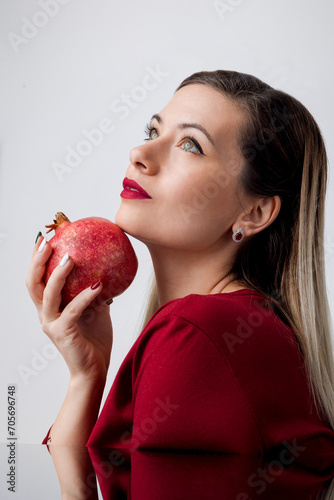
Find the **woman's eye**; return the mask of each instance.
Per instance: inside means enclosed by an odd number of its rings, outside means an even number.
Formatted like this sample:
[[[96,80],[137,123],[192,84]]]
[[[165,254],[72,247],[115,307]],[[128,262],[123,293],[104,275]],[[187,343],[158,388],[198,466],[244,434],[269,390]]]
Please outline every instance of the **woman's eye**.
[[[194,141],[190,139],[187,139],[182,143],[181,148],[185,150],[185,151],[189,151],[192,153],[200,153],[200,151],[197,145]]]
[[[150,139],[154,139],[154,138],[158,137],[158,135],[157,130],[153,128],[154,129],[151,129],[149,136]]]
[[[144,139],[147,141],[148,140],[156,139],[154,138],[158,137],[158,133],[156,128],[152,128],[147,125],[145,129],[145,133],[147,136],[148,137]]]
[[[193,139],[187,138],[188,139],[185,139],[181,146],[181,148],[187,151],[197,154],[203,154],[203,152],[196,140],[196,143]]]

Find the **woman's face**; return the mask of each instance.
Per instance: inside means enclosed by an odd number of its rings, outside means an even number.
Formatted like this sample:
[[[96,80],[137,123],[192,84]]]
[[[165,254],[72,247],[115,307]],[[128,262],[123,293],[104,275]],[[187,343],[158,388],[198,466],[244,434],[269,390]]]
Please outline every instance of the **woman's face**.
[[[136,198],[135,191],[126,188],[121,200],[121,205],[116,215],[115,221],[124,231],[147,244],[156,244],[186,250],[203,250],[215,244],[223,244],[231,240],[232,228],[239,214],[243,212],[241,192],[237,192],[237,177],[243,165],[243,158],[237,144],[237,133],[245,118],[244,114],[234,103],[212,88],[199,84],[191,84],[177,91],[169,103],[159,114],[154,116],[149,125],[150,129],[145,143],[132,149],[130,153],[130,164],[126,173],[126,178],[133,180],[146,191],[150,198]]]

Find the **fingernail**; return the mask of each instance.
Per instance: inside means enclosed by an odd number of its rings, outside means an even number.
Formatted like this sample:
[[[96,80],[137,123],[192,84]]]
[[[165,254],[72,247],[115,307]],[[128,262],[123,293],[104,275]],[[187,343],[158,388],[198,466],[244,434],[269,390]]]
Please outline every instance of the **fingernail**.
[[[44,237],[38,249],[39,252],[42,252],[45,247],[46,243],[46,238]]]
[[[91,289],[94,290],[98,288],[101,282],[101,280],[98,280],[97,282],[92,285],[91,284]]]
[[[35,245],[37,243],[38,239],[42,234],[41,231],[39,231],[35,240]]]
[[[111,299],[110,299],[107,301],[106,302],[107,305],[110,305],[113,301],[112,297]]]
[[[62,267],[64,267],[66,264],[69,258],[69,255],[67,251],[66,253],[62,259],[59,264]]]

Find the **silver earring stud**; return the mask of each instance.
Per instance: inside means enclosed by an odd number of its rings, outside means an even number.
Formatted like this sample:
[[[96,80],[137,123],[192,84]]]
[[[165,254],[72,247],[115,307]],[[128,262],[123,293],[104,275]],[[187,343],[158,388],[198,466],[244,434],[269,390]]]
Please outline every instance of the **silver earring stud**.
[[[244,233],[242,228],[241,227],[234,231],[232,235],[232,239],[236,242],[240,242],[244,237]]]

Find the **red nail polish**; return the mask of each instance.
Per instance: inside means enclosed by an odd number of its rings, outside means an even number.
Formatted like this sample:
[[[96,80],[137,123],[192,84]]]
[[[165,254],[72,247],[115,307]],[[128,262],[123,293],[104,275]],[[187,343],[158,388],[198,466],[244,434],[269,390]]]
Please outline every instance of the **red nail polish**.
[[[94,290],[98,288],[101,282],[101,280],[98,280],[97,282],[92,285],[91,284],[91,289]]]

